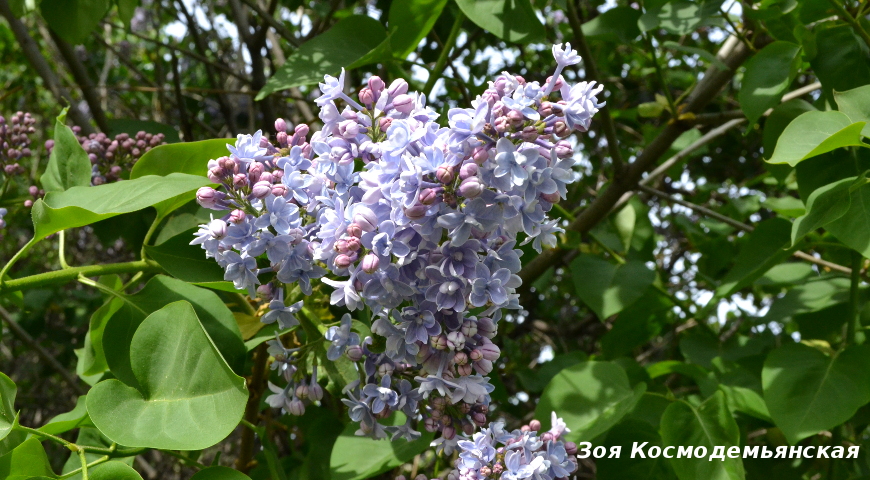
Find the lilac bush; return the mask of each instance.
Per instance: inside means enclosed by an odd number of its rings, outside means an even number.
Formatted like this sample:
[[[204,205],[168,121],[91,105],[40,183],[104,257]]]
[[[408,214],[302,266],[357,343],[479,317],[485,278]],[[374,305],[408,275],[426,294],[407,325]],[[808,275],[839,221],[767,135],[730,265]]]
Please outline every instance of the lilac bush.
[[[298,298],[286,299],[289,284],[298,284],[303,295],[310,295],[316,279],[332,288],[331,304],[352,311],[371,311],[371,332],[380,339],[358,337],[349,314],[326,332],[330,361],[344,355],[356,364],[362,378],[343,389],[351,418],[360,424],[359,435],[418,438],[418,420],[427,431],[440,432],[439,448],[453,448],[461,431],[468,435],[486,424],[492,386],[488,379],[501,352],[492,340],[506,310],[519,310],[518,294],[521,246],[530,243],[536,251],[555,244],[560,222],[546,216],[576,179],[570,133],[587,130],[592,117],[604,104],[596,100],[603,87],[590,81],[569,85],[560,73],[581,60],[574,50],[553,46],[558,69],[543,85],[504,72],[467,108],[450,108],[446,127],[437,123],[438,114],[426,105],[426,98],[400,79],[389,85],[374,75],[353,99],[344,92],[344,74],[325,77],[317,103],[323,128],[313,134],[305,123],[291,129],[284,120],[276,121],[277,136],[271,141],[261,134],[239,135],[228,156],[208,161],[208,176],[220,188],[202,187],[196,194],[201,206],[225,213],[202,226],[193,241],[226,270],[225,279],[270,303],[263,322],[278,322],[282,330],[296,326],[303,306]],[[288,387],[271,386],[269,405],[300,416],[306,402],[315,401],[316,370],[311,379],[293,365],[298,353],[275,340],[269,346]],[[521,451],[511,447],[500,466],[523,469],[532,446]],[[396,410],[406,414],[407,424],[387,427],[377,422]],[[562,99],[550,98],[558,90]]]

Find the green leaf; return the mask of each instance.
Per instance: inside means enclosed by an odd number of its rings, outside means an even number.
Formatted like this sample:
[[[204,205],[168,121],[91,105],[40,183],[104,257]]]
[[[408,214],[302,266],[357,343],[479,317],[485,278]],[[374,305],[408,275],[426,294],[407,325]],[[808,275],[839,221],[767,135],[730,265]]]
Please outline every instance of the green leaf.
[[[142,480],[142,478],[131,466],[119,461],[110,461],[89,469],[88,476],[89,480]],[[243,478],[246,478],[243,474]]]
[[[111,296],[104,304],[93,313],[90,319],[88,334],[85,340],[85,353],[83,369],[84,375],[95,375],[103,373],[109,368],[103,347],[102,340],[106,325],[109,321],[124,305],[124,300],[115,296]],[[120,290],[123,284],[106,285],[113,290]]]
[[[801,99],[792,99],[775,107],[764,123],[763,134],[763,149],[765,158],[770,158],[774,151],[778,140],[785,128],[797,117],[803,113],[817,110],[811,104]]]
[[[710,461],[709,456],[717,445],[726,449],[732,446],[739,446],[740,434],[738,427],[727,406],[724,394],[720,391],[696,407],[684,401],[677,401],[668,406],[663,415],[661,423],[662,438],[665,445],[677,447],[685,446],[702,447],[707,448],[707,456],[700,458],[673,458],[670,462],[680,480],[730,480],[745,479],[745,474],[742,459],[726,457],[723,461]]]
[[[124,24],[126,28],[130,29],[130,23],[135,13],[135,8],[140,5],[140,0],[116,0],[117,2],[118,16]],[[112,121],[110,119],[110,126]],[[177,138],[177,131],[175,135]]]
[[[632,458],[623,453],[619,458],[606,458],[596,459],[596,480],[672,480],[676,477],[667,459],[662,456],[655,458]],[[646,448],[654,446],[663,447],[663,442],[656,428],[645,422],[637,420],[627,419],[609,430],[603,443],[609,449],[613,446],[621,446],[621,452],[630,452],[636,441],[639,445],[648,441]]]
[[[293,87],[314,84],[322,81],[325,74],[337,75],[342,68],[358,67],[367,64],[376,63],[382,59],[384,55],[368,55],[373,52],[377,53],[385,50],[381,45],[388,41],[386,32],[380,22],[370,17],[362,15],[352,15],[342,19],[327,31],[306,42],[297,49],[267,82],[257,95],[256,102],[273,93]]]
[[[30,438],[22,443],[13,450],[0,458],[0,478],[7,480],[26,480],[35,476],[42,476],[50,478],[57,478],[52,470],[46,453],[40,441],[36,438]]]
[[[212,259],[206,259],[204,250],[197,245],[190,245],[195,230],[188,230],[156,246],[144,246],[147,255],[161,265],[162,268],[175,277],[186,282],[194,283],[201,282],[220,282],[224,280],[224,270]]]
[[[209,447],[221,441],[235,429],[243,415],[248,396],[244,379],[234,374],[217,349],[198,318],[192,304],[182,301],[172,303],[148,316],[135,331],[130,348],[132,371],[141,390],[113,379],[100,382],[88,393],[87,406],[94,424],[108,437],[117,443],[129,446],[181,450],[197,450]]]
[[[789,196],[783,197],[767,197],[760,205],[782,215],[788,217],[798,217],[806,213],[806,208],[801,200],[797,198]]]
[[[848,116],[854,122],[870,122],[870,85],[866,85],[854,89],[842,92],[836,91],[833,92],[834,98],[838,106],[838,110]],[[870,125],[866,125],[862,131],[862,135],[866,137],[870,137]]]
[[[23,16],[27,13],[27,0],[10,0],[9,5],[10,9],[15,17],[19,18]]]
[[[785,345],[771,352],[766,359],[762,375],[764,398],[772,418],[792,445],[803,439],[834,427],[850,419],[859,408],[870,401],[870,352],[863,346],[851,347],[831,357],[809,346],[794,343]]]
[[[544,40],[545,28],[539,20],[529,0],[457,0],[457,4],[465,15],[478,26],[507,42],[526,44]]]
[[[791,224],[786,220],[778,217],[766,220],[758,224],[754,231],[749,234],[735,261],[734,267],[726,274],[716,292],[717,296],[726,297],[740,289],[752,283],[772,267],[790,256],[789,252]]]
[[[779,104],[783,95],[788,88],[797,73],[800,62],[801,46],[788,42],[776,41],[766,46],[748,61],[738,97],[740,105],[750,124],[754,124],[763,114],[767,110]]]
[[[62,191],[77,186],[90,186],[92,169],[88,155],[78,141],[76,136],[65,123],[67,108],[56,119],[54,135],[54,144],[45,173],[39,179],[46,192]]]
[[[165,176],[176,172],[205,177],[208,170],[207,164],[209,160],[228,156],[227,144],[233,144],[233,139],[213,139],[201,141],[162,145],[154,148],[144,154],[134,165],[130,175],[131,180],[150,175]]]
[[[569,426],[572,432],[564,434],[567,441],[589,441],[607,431],[632,410],[646,390],[646,383],[639,383],[632,390],[625,370],[616,363],[610,362],[589,361],[583,362],[563,370],[553,378],[542,394],[534,415],[541,421],[545,430],[550,427],[551,412],[556,412]]]
[[[110,119],[108,123],[109,130],[108,135],[113,137],[122,133],[126,133],[133,137],[140,131],[153,134],[163,134],[167,143],[175,143],[180,142],[179,134],[177,129],[171,125],[149,120],[127,119]],[[118,0],[118,4],[119,14],[124,3],[138,3],[138,0]]]
[[[647,31],[660,27],[674,34],[685,35],[690,33],[700,26],[709,24],[708,18],[711,14],[718,13],[718,8],[722,2],[718,0],[697,3],[681,0],[676,0],[664,4],[657,8],[650,8],[640,18],[638,22],[640,30]]]
[[[869,180],[863,177],[850,177],[824,186],[814,191],[809,197],[807,204],[807,213],[795,220],[792,230],[792,246],[809,233],[825,226],[844,216],[849,210],[851,206],[851,193],[854,189],[867,184]]]
[[[621,312],[612,323],[612,328],[601,337],[601,347],[603,355],[608,359],[614,359],[623,355],[629,355],[633,349],[645,343],[662,332],[663,325],[668,323],[670,310],[674,304],[664,295],[655,289],[648,288],[642,297],[636,302]]]
[[[814,28],[817,53],[810,61],[813,71],[821,82],[827,99],[833,104],[833,91],[847,91],[864,85],[870,77],[870,63],[868,63],[868,46],[857,36],[849,25],[840,24],[829,28]],[[824,25],[836,25],[829,22]]]
[[[401,439],[392,442],[385,440],[374,440],[368,437],[354,435],[360,426],[352,421],[345,428],[334,444],[330,461],[331,480],[360,480],[369,479],[409,461],[416,455],[428,449],[434,435],[430,433],[424,433],[421,438],[411,442]],[[406,418],[400,413],[395,413],[391,420],[390,425],[403,425]]]
[[[25,433],[14,429],[18,424],[18,416],[14,408],[14,403],[17,392],[17,388],[15,384],[9,377],[0,372],[0,455],[6,454],[20,445],[26,437]]]
[[[391,2],[388,17],[388,25],[392,33],[390,41],[394,56],[399,59],[404,59],[414,51],[422,39],[426,37],[433,27],[448,0],[408,0],[401,2]]]
[[[110,0],[42,0],[39,7],[42,16],[54,32],[73,45],[81,44],[99,24],[110,8]]]
[[[755,281],[755,285],[770,286],[788,286],[801,284],[810,278],[815,275],[812,265],[804,262],[792,262],[788,263],[783,263],[775,266]]]
[[[68,412],[57,415],[39,429],[41,431],[48,434],[55,435],[61,434],[80,427],[93,425],[89,418],[86,406],[86,396],[78,396],[74,409]]]
[[[201,470],[192,476],[190,480],[249,480],[251,478],[235,469],[219,466],[215,466]]]
[[[233,367],[237,372],[241,372],[245,349],[238,326],[232,313],[215,293],[163,275],[158,275],[151,279],[142,290],[133,295],[119,294],[118,298],[125,302],[124,307],[118,310],[107,323],[103,335],[103,347],[108,364],[112,372],[117,378],[131,386],[137,386],[137,378],[131,365],[132,359],[131,350],[135,332],[148,315],[152,314],[171,302],[183,300],[192,304],[199,319],[227,363]]]
[[[870,187],[866,178],[862,175],[850,188],[850,204],[848,210],[841,216],[827,225],[826,229],[844,244],[860,253],[865,257],[870,257],[870,208]]]
[[[590,255],[582,255],[571,263],[572,276],[578,296],[602,321],[628,307],[640,298],[655,279],[655,273],[646,267],[645,263],[640,261],[630,261],[622,265],[615,265],[603,259]]]
[[[519,370],[516,373],[524,389],[530,393],[538,393],[542,392],[553,378],[564,369],[585,361],[589,358],[583,351],[573,351],[557,355],[551,360],[544,363],[534,370],[528,369]]]
[[[787,126],[777,141],[776,147],[771,157],[767,162],[774,164],[787,164],[794,166],[806,159],[829,152],[838,148],[852,146],[867,146],[861,142],[861,132],[864,127],[864,122],[853,123],[846,114],[836,111],[810,111],[800,115]]]
[[[638,27],[638,20],[643,13],[633,8],[625,6],[617,6],[599,15],[582,25],[582,31],[588,37],[601,37],[609,39],[621,41],[627,43],[637,38],[640,34],[640,30]]]
[[[62,230],[86,225],[121,214],[140,210],[185,193],[193,191],[210,183],[208,178],[180,173],[173,173],[164,177],[150,175],[132,180],[121,181],[92,187],[74,187],[64,191],[48,193],[45,198],[35,202],[32,209],[32,216],[35,228],[35,237],[39,239]],[[157,212],[163,215],[169,212]]]
[[[75,444],[80,445],[104,448],[108,448],[112,446],[113,442],[104,435],[95,427],[86,427],[79,429],[78,434],[75,439]],[[62,467],[61,474],[66,474],[78,469],[81,467],[81,461],[77,454],[72,453]],[[85,452],[85,459],[89,464],[104,456],[102,452]],[[116,460],[131,466],[134,460],[134,455]],[[80,472],[69,477],[64,480],[81,480],[82,476]],[[92,474],[91,469],[88,474]]]

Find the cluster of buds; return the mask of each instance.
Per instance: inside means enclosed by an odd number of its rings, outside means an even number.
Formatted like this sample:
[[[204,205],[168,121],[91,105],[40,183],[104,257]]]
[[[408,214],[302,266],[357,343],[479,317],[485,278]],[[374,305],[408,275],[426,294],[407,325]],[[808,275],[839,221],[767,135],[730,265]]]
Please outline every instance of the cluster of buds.
[[[151,149],[165,143],[165,135],[161,133],[153,134],[141,131],[132,136],[126,133],[120,133],[113,138],[103,133],[92,133],[86,136],[81,135],[81,128],[75,125],[72,129],[82,147],[87,153],[92,166],[92,185],[98,185],[119,181],[124,173],[128,173],[139,158]],[[54,145],[54,141],[47,141],[46,146],[50,152]]]
[[[35,119],[28,113],[18,111],[8,119],[0,115],[0,163],[6,176],[12,176],[24,173],[26,169],[20,164],[21,160],[32,156],[30,135],[35,133]]]

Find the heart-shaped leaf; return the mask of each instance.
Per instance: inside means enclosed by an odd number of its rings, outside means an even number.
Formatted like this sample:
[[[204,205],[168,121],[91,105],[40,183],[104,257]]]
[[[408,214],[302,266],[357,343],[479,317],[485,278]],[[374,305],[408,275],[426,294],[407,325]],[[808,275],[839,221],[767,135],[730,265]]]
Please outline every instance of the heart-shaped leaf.
[[[647,288],[655,281],[655,273],[645,266],[645,262],[635,261],[630,261],[622,265],[616,265],[596,256],[588,255],[582,255],[571,263],[571,271],[577,294],[584,303],[595,312],[602,321],[626,308],[642,297]]]
[[[612,362],[586,361],[563,370],[552,379],[542,394],[534,415],[541,421],[545,430],[550,427],[551,413],[555,411],[568,425],[572,432],[564,434],[568,441],[589,441],[610,429],[632,410],[646,390],[646,384],[640,382],[632,389],[625,370],[617,364]]]
[[[30,438],[22,443],[13,450],[0,458],[0,479],[9,480],[27,480],[33,477],[40,477],[57,478],[52,470],[46,453],[38,438]]]
[[[538,18],[529,0],[457,0],[457,4],[465,15],[476,24],[496,36],[508,42],[525,44],[535,42],[543,39],[545,35],[545,30]]]
[[[774,164],[787,164],[794,166],[806,159],[820,155],[842,147],[855,146],[868,146],[861,142],[861,132],[865,125],[864,121],[854,122],[845,114],[837,111],[809,111],[798,116],[788,125],[778,139],[772,156],[767,162]]]
[[[833,356],[829,356],[814,348],[801,344],[791,343],[772,351],[766,359],[762,373],[762,381],[765,402],[772,418],[792,445],[805,438],[837,426],[852,417],[858,409],[870,401],[870,352],[865,346],[851,347]]]
[[[223,440],[237,426],[243,415],[248,395],[244,379],[234,374],[222,357],[199,321],[192,306],[183,300],[168,305],[148,316],[137,329],[130,346],[130,354],[133,374],[142,389],[137,389],[114,379],[98,383],[88,394],[87,407],[94,424],[108,437],[114,441],[127,446],[182,450],[195,450],[207,448]]]
[[[89,472],[89,480],[142,480],[142,478],[131,466],[119,461],[111,461],[94,467]]]

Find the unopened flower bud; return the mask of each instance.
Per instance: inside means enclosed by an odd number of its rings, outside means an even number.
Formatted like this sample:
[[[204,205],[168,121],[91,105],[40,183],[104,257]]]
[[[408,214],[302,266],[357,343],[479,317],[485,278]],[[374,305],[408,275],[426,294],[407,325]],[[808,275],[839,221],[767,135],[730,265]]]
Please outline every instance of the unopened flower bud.
[[[472,422],[465,421],[463,422],[461,427],[464,434],[468,436],[469,436],[473,435],[475,428],[474,424],[470,423]]]
[[[363,352],[362,348],[358,345],[352,345],[347,348],[346,352],[346,356],[352,361],[357,362],[362,358]]]
[[[214,219],[208,224],[208,228],[211,235],[216,239],[222,239],[226,236],[227,232],[227,223],[220,219]]]
[[[454,178],[454,175],[452,167],[446,165],[442,165],[437,168],[435,174],[436,178],[443,184],[448,184],[452,182]]]
[[[455,351],[464,348],[466,339],[465,335],[461,332],[455,331],[457,332],[449,332],[447,336],[447,347],[450,349]]]
[[[36,197],[38,196],[39,190],[37,186],[33,185],[29,187],[28,192],[31,196]],[[212,191],[214,191],[213,188]]]
[[[360,101],[363,105],[373,105],[375,101],[375,97],[370,87],[363,87],[359,92],[358,97]]]
[[[447,336],[443,335],[431,336],[430,339],[430,343],[432,347],[438,350],[445,350],[447,347]]]
[[[559,192],[552,192],[554,193],[546,194],[541,194],[541,198],[545,201],[554,204],[559,202],[561,198]]]
[[[248,182],[248,177],[244,174],[239,173],[234,175],[233,176],[233,186],[237,188],[241,188],[247,186]]]
[[[413,110],[414,106],[414,99],[410,95],[404,94],[400,94],[394,98],[393,103],[394,108],[400,112],[404,114],[408,114]]]
[[[285,132],[278,132],[276,135],[276,140],[278,144],[282,146],[286,146],[289,138],[287,133]]]
[[[478,329],[478,333],[483,336],[489,338],[493,338],[497,331],[497,327],[490,317],[484,317],[478,319],[477,325]]]
[[[429,432],[434,432],[438,430],[439,426],[439,421],[433,418],[429,417],[424,422],[424,428]]]
[[[472,154],[472,159],[476,164],[481,165],[488,159],[488,154],[487,150],[483,147],[476,147]]]
[[[358,208],[352,220],[365,232],[371,232],[377,229],[378,223],[377,217],[372,210],[367,207]]]
[[[386,86],[384,82],[379,76],[373,76],[369,78],[367,83],[368,87],[373,93],[375,96],[379,96],[379,94],[383,91]]]
[[[473,320],[468,319],[464,321],[461,327],[461,332],[468,338],[473,337],[477,332],[477,323]]]
[[[356,137],[359,133],[360,126],[356,121],[350,120],[346,120],[339,123],[338,127],[338,131],[339,135],[345,138],[351,139]]]
[[[285,197],[289,191],[287,187],[285,185],[281,184],[276,184],[271,186],[271,193],[277,197]]]
[[[305,139],[311,129],[308,125],[303,123],[296,126],[294,133],[290,141],[290,145],[299,145],[305,142]]]
[[[506,116],[498,116],[494,122],[493,125],[497,132],[501,133],[505,133],[508,129],[510,125],[510,119]]]
[[[556,153],[559,158],[565,158],[573,156],[573,149],[569,142],[563,140],[556,143],[555,149]]]
[[[571,134],[571,130],[564,121],[556,121],[553,126],[553,132],[556,136],[560,138],[564,138]]]
[[[472,414],[472,418],[475,424],[479,426],[483,426],[487,423],[487,419],[486,415],[480,412],[475,412]]]
[[[427,210],[428,210],[426,206],[419,204],[417,204],[409,208],[405,208],[404,212],[407,217],[411,219],[418,219],[423,218],[426,214]]]
[[[460,173],[459,175],[461,181],[473,176],[476,176],[479,171],[479,166],[475,163],[470,162],[462,165],[460,169]]]
[[[418,198],[421,203],[425,205],[430,205],[434,203],[438,198],[438,193],[435,189],[431,188],[426,188],[428,189],[423,189],[420,193]]]
[[[355,237],[349,237],[351,238],[345,239],[347,251],[352,252],[358,251],[361,247],[361,243],[359,238]]]
[[[262,199],[269,195],[272,191],[272,184],[267,181],[262,180],[254,184],[252,188],[252,195],[257,198]]]
[[[242,222],[246,219],[246,214],[243,210],[239,209],[234,209],[230,214],[228,221],[232,223],[237,224]]]
[[[386,131],[390,126],[392,122],[392,118],[388,117],[383,117],[379,119],[379,127],[381,131]]]
[[[305,410],[305,406],[303,402],[299,398],[295,398],[290,401],[288,407],[289,413],[296,416],[300,416],[304,415]]]
[[[539,108],[539,114],[543,117],[547,117],[553,114],[553,107],[551,102],[544,101]]]
[[[539,137],[537,130],[534,126],[530,125],[523,128],[521,136],[524,141],[529,142],[533,142]]]
[[[264,300],[268,301],[272,299],[273,295],[273,288],[271,283],[265,283],[267,284],[260,285],[257,289],[257,295]]]
[[[345,254],[348,253],[347,242],[345,239],[338,239],[340,240],[336,240],[334,244],[334,248],[337,252]]]
[[[353,264],[353,259],[350,255],[344,254],[340,254],[335,257],[334,262],[335,266],[339,268],[347,268]]]
[[[457,352],[454,356],[453,361],[458,365],[464,365],[468,363],[468,357],[466,353],[462,352]]]
[[[490,373],[493,369],[493,362],[484,358],[473,363],[474,369],[479,373],[483,375]]]
[[[478,197],[483,192],[484,188],[477,177],[471,177],[464,180],[460,185],[459,190],[459,194],[464,197],[470,199]]]
[[[361,267],[365,272],[370,274],[375,272],[378,268],[380,263],[378,256],[372,253],[367,253],[363,258]]]
[[[283,118],[279,118],[275,120],[274,125],[276,132],[285,132],[286,134],[287,127],[288,127],[286,122]]]
[[[461,376],[468,376],[472,374],[472,372],[473,368],[471,364],[464,364],[462,365],[457,365],[457,373]]]
[[[205,208],[214,209],[217,201],[217,193],[215,189],[211,187],[202,187],[197,190],[196,197],[198,204]],[[34,186],[29,189],[32,196],[36,196],[34,190],[37,188]]]
[[[519,128],[523,123],[524,119],[523,115],[519,112],[515,110],[511,110],[506,115],[511,126],[515,128]]]
[[[222,168],[218,166],[212,168],[207,172],[207,176],[212,183],[221,183],[224,176],[224,172]]]
[[[309,398],[313,401],[319,401],[323,398],[324,394],[323,388],[317,383],[313,381],[312,386],[308,387],[308,392]]]
[[[572,456],[576,454],[578,449],[576,443],[572,442],[565,442],[564,445],[565,450],[568,455],[572,455]]]
[[[450,426],[445,426],[442,431],[442,437],[446,439],[447,440],[451,440],[455,437],[456,433],[454,427]]]
[[[529,422],[529,427],[531,431],[536,431],[534,432],[540,431],[541,427],[541,422],[535,419],[533,419],[533,420]]]
[[[304,399],[308,398],[309,394],[309,389],[307,385],[303,383],[302,383],[297,386],[295,390],[296,396],[300,399],[304,400]]]
[[[27,208],[31,208],[33,205],[33,201],[28,199],[23,202],[24,207]],[[0,228],[2,228],[1,226]]]
[[[248,178],[251,183],[255,183],[260,180],[261,175],[265,172],[265,166],[260,162],[253,162],[248,169]]]
[[[406,94],[408,90],[408,83],[404,79],[398,78],[390,84],[387,92],[390,96],[394,98],[399,95]]]
[[[485,465],[479,469],[479,474],[485,478],[488,477],[492,474],[492,470],[489,466]],[[483,423],[478,423],[479,426],[483,426],[486,422],[485,423],[485,419]]]
[[[499,347],[489,340],[485,338],[482,343],[482,345],[478,348],[481,352],[483,354],[483,358],[492,361],[496,361],[500,355],[500,351]]]
[[[387,376],[391,376],[393,373],[395,369],[394,369],[393,365],[392,365],[388,363],[382,363],[378,368],[378,375],[382,377]]]
[[[481,351],[478,349],[473,349],[469,354],[469,358],[473,361],[478,361],[482,359],[483,359],[483,355]]]
[[[361,237],[363,232],[361,228],[358,224],[355,223],[351,223],[347,228],[346,230],[347,234],[353,237],[359,238]]]

